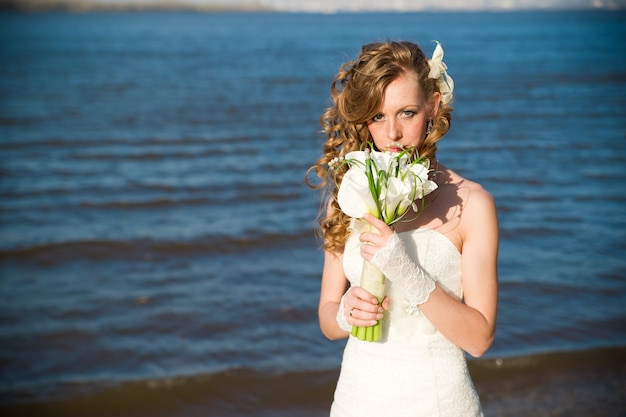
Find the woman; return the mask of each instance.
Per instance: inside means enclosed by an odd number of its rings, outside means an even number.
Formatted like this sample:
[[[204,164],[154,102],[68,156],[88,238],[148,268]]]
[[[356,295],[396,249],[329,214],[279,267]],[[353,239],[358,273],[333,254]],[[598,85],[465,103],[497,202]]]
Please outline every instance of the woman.
[[[322,332],[331,340],[348,337],[352,326],[370,326],[383,319],[383,336],[379,342],[366,342],[350,336],[346,346],[331,413],[335,417],[400,416],[482,416],[480,403],[467,369],[464,352],[476,357],[488,350],[494,338],[497,306],[497,272],[498,226],[493,197],[479,185],[460,176],[436,160],[436,143],[449,130],[453,82],[446,72],[441,46],[437,44],[433,58],[429,61],[417,45],[407,42],[386,42],[366,45],[357,59],[342,65],[331,86],[333,106],[326,110],[321,120],[328,138],[323,148],[323,155],[312,168],[321,179],[329,194],[320,222],[325,252],[319,308],[319,319]],[[438,189],[424,198],[423,210],[406,214],[393,228],[367,214],[362,218],[376,230],[359,233],[352,219],[342,213],[336,200],[338,187],[346,166],[334,173],[338,182],[328,181],[329,163],[351,151],[364,149],[369,143],[381,151],[396,151],[413,147],[421,156],[429,158]],[[387,280],[387,295],[382,303],[358,284],[364,258],[384,272]]]

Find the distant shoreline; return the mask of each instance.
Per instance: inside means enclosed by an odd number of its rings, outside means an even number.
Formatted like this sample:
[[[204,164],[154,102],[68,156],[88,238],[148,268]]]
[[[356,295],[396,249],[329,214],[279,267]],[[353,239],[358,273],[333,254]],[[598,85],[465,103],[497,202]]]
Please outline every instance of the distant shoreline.
[[[186,3],[173,4],[167,0],[156,0],[143,3],[123,2],[111,2],[80,0],[0,0],[0,11],[33,12],[155,12],[163,11],[176,12],[196,12],[217,13],[221,12],[262,13],[311,13],[315,14],[354,13],[410,13],[481,12],[505,13],[516,12],[582,12],[626,10],[622,7],[610,8],[577,7],[527,8],[508,9],[504,8],[455,9],[449,8],[430,8],[401,10],[397,9],[329,10],[302,10],[280,9],[266,6],[253,2],[245,4],[230,5],[226,4],[202,4],[190,1]]]
[[[131,12],[164,11],[217,12],[279,12],[279,10],[262,6],[257,4],[225,5],[221,5],[199,4],[195,3],[173,4],[166,0],[149,2],[144,4],[128,2],[129,3],[115,3],[93,2],[82,0],[35,0],[27,2],[20,0],[0,0],[0,11],[39,12]]]

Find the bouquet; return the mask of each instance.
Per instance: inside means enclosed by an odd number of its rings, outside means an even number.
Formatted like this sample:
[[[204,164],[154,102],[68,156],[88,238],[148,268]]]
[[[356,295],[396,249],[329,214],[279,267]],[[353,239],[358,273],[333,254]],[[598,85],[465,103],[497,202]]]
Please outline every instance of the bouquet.
[[[401,149],[397,152],[387,151],[382,152],[368,149],[350,152],[343,158],[333,160],[329,165],[331,169],[338,165],[347,164],[348,168],[340,184],[337,197],[339,206],[344,213],[354,219],[360,219],[364,213],[368,213],[390,225],[400,220],[411,206],[415,213],[420,213],[416,201],[423,198],[437,188],[437,183],[428,179],[430,168],[428,158],[413,157],[413,149]],[[378,299],[380,304],[385,294],[385,278],[381,271],[369,262],[364,261],[360,285]],[[380,340],[382,333],[382,320],[378,320],[375,326],[367,327],[353,327],[351,334],[359,339],[372,342]],[[425,206],[422,199],[422,211]]]

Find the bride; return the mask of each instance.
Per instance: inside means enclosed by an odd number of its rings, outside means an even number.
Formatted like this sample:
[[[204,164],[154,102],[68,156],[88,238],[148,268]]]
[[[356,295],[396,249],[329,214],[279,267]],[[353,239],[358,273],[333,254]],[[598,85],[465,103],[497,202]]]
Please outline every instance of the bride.
[[[320,328],[331,341],[348,337],[330,415],[334,417],[401,416],[483,416],[479,400],[467,369],[464,352],[476,357],[485,353],[493,342],[496,324],[498,228],[495,204],[491,195],[480,185],[462,177],[436,159],[436,143],[450,128],[453,82],[442,59],[444,52],[438,43],[430,61],[414,43],[389,41],[364,46],[356,60],[342,65],[331,86],[333,105],[324,112],[321,121],[327,136],[322,156],[311,169],[322,181],[311,187],[326,188],[324,211],[319,217],[325,252],[319,306]],[[392,228],[370,214],[352,219],[342,212],[337,202],[337,190],[346,167],[337,169],[337,182],[329,181],[329,164],[352,151],[364,149],[370,142],[381,152],[415,148],[420,156],[428,158],[438,189],[424,198],[423,210],[408,213]],[[386,296],[382,302],[359,285],[364,259],[383,271],[386,278]],[[350,335],[353,326],[365,327],[374,325],[379,319],[383,322],[382,338],[375,342],[362,341]]]

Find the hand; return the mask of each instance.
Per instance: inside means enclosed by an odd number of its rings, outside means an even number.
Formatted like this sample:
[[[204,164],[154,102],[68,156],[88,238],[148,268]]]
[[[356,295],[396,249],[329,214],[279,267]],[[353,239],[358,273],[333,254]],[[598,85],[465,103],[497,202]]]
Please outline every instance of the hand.
[[[417,306],[426,302],[436,286],[435,282],[413,259],[408,253],[400,237],[387,225],[382,221],[370,215],[365,215],[363,218],[380,233],[363,232],[360,237],[361,244],[361,255],[384,274],[387,279],[404,290],[410,304]]]
[[[361,256],[366,260],[371,261],[376,252],[386,245],[389,238],[393,235],[394,231],[385,223],[381,220],[369,214],[365,214],[363,219],[369,223],[378,233],[374,232],[365,232],[360,235],[360,240],[363,244],[361,246]]]
[[[361,287],[356,286],[350,288],[344,296],[342,300],[343,304],[343,312],[347,323],[353,326],[366,327],[375,325],[378,320],[382,319],[383,315],[383,311],[387,308],[389,302],[387,297],[384,298],[382,303],[378,306],[378,300],[366,290]]]

